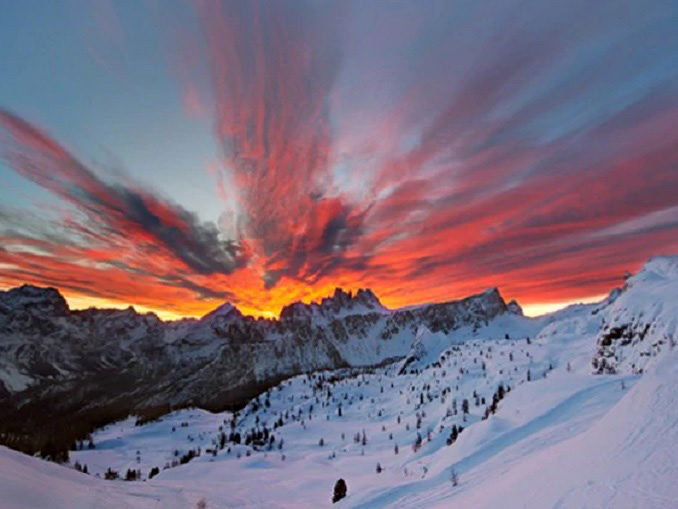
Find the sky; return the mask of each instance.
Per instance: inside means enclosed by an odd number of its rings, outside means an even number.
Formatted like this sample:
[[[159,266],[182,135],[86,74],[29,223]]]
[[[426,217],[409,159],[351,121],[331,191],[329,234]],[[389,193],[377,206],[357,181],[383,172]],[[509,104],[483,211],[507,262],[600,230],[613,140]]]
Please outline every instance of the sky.
[[[60,0],[53,2],[0,0],[0,289],[26,283],[58,287],[74,307],[131,305],[170,318],[201,315],[228,300],[250,315],[272,317],[293,300],[311,301],[332,294],[335,287],[372,289],[389,308],[456,299],[497,286],[506,299],[517,299],[531,315],[572,303],[599,299],[652,255],[678,254],[678,7],[674,1],[645,0],[583,1],[379,1]]]

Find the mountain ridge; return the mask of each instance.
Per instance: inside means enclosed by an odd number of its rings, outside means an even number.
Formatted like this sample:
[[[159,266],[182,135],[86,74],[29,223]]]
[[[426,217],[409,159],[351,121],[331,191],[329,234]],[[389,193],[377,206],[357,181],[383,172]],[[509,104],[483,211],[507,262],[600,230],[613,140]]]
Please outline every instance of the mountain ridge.
[[[225,303],[199,319],[164,321],[152,313],[138,313],[134,308],[70,310],[57,289],[26,286],[0,293],[0,420],[0,433],[10,445],[33,452],[79,418],[83,428],[67,434],[70,441],[103,423],[154,408],[160,413],[172,408],[194,405],[213,409],[236,408],[280,380],[299,374],[328,369],[375,366],[407,356],[418,326],[446,334],[464,327],[481,328],[499,315],[513,313],[496,289],[464,299],[401,310],[387,310],[369,289],[351,293],[337,288],[332,296],[310,304],[293,303],[275,320],[245,316],[232,304]]]
[[[337,286],[332,294],[307,303],[300,300],[291,302],[283,307],[278,317],[265,317],[245,314],[233,303],[226,301],[199,317],[185,317],[173,319],[160,318],[154,311],[139,312],[132,303],[126,307],[92,307],[77,309],[71,309],[66,299],[56,287],[27,284],[0,290],[0,305],[15,303],[21,307],[41,305],[56,308],[64,313],[91,312],[106,312],[111,313],[130,310],[141,316],[145,315],[156,316],[159,322],[170,323],[189,321],[197,321],[229,311],[248,319],[263,321],[279,321],[285,318],[299,318],[296,314],[303,308],[301,316],[310,315],[316,310],[338,312],[346,308],[352,310],[361,304],[370,310],[389,312],[409,311],[431,306],[439,306],[476,298],[488,297],[494,300],[499,299],[515,313],[522,314],[522,309],[518,302],[514,299],[506,303],[497,287],[492,287],[480,292],[461,298],[394,308],[386,308],[370,288],[360,288],[354,292]]]

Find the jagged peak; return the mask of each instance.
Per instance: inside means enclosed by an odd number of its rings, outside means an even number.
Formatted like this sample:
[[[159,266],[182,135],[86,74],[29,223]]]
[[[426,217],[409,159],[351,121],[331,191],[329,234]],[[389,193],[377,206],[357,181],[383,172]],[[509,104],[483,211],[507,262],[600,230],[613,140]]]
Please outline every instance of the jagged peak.
[[[346,298],[351,299],[352,297],[352,292],[350,289],[347,293],[344,289],[340,287],[336,287],[334,291],[333,295],[331,298],[337,299],[341,299]]]
[[[469,296],[460,302],[478,302],[483,305],[507,307],[507,305],[500,293],[497,287],[493,287],[487,289],[481,293]],[[452,301],[452,303],[458,302],[460,301]]]
[[[378,306],[383,307],[378,297],[374,294],[372,290],[368,288],[360,288],[356,294],[356,299],[364,303],[370,303]]]
[[[358,306],[364,308],[360,311],[369,310],[383,310],[385,309],[375,294],[369,289],[358,289],[354,294],[352,290],[347,291],[337,286],[331,296],[322,298],[319,303],[312,303],[308,304],[298,301],[288,305],[283,308],[280,315],[280,319],[304,319],[309,318],[317,313],[326,314],[340,313],[344,310],[353,311],[359,311]]]
[[[230,318],[242,318],[242,313],[233,305],[229,302],[226,302],[203,316],[201,320],[210,320]]]
[[[512,313],[520,316],[524,316],[524,314],[522,308],[519,304],[515,299],[512,299],[507,305],[507,307],[508,311]]]
[[[485,290],[481,295],[483,296],[494,297],[496,296],[501,297],[499,291],[497,287],[490,287]]]
[[[357,304],[363,305],[370,309],[377,308],[383,308],[379,300],[373,292],[369,289],[359,288],[355,294],[351,291],[346,291],[341,288],[336,288],[332,297],[323,298],[320,304],[322,308],[330,308],[336,311],[343,308],[350,308]]]

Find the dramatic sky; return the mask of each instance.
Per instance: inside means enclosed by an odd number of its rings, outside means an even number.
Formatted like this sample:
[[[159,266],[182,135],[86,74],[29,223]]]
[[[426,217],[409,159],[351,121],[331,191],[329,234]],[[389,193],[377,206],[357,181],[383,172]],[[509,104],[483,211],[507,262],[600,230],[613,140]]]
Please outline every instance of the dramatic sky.
[[[497,286],[505,297],[518,299],[531,313],[604,294],[651,255],[678,253],[678,14],[675,0],[616,0],[282,1],[0,0],[0,288],[26,283],[59,287],[74,307],[130,304],[168,317],[200,315],[227,300],[249,313],[271,316],[293,300],[314,300],[338,288],[370,287],[390,307],[452,299]]]

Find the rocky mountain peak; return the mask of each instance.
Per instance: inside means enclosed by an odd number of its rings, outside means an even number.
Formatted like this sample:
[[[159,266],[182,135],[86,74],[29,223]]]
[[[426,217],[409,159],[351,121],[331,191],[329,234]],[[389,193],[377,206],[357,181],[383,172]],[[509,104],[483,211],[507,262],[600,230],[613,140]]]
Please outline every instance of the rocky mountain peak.
[[[281,311],[280,316],[280,320],[292,320],[307,319],[311,317],[313,313],[312,308],[318,304],[305,304],[302,302],[298,301],[284,307]]]
[[[347,292],[340,288],[336,288],[332,297],[324,298],[320,305],[323,310],[337,313],[343,310],[358,311],[384,309],[378,299],[370,289],[360,289],[354,294],[350,291]]]
[[[482,293],[470,297],[460,302],[467,302],[476,308],[480,308],[484,313],[491,317],[508,310],[508,306],[501,295],[498,289],[495,287],[486,290]]]
[[[0,304],[11,310],[22,310],[34,313],[47,313],[53,315],[63,315],[69,312],[68,304],[57,289],[50,287],[41,287],[25,284],[20,287],[14,288],[0,293]]]
[[[324,298],[318,303],[305,304],[301,302],[296,302],[284,307],[279,317],[284,320],[297,319],[309,319],[316,314],[319,314],[326,317],[333,317],[344,312],[358,314],[373,311],[385,310],[376,295],[369,289],[359,289],[355,294],[351,291],[347,291],[341,288],[336,288],[332,296]]]
[[[511,313],[521,316],[524,316],[522,308],[516,300],[511,300],[507,305],[507,310]]]
[[[486,300],[489,302],[495,302],[499,301],[504,302],[499,291],[497,287],[493,287],[487,289],[481,294],[477,297]]]
[[[234,306],[228,302],[221,305],[210,312],[203,316],[201,320],[205,321],[222,320],[234,319],[238,319],[243,317],[242,313]]]
[[[355,300],[366,306],[374,308],[383,308],[383,306],[376,295],[369,289],[359,289],[356,294]]]

